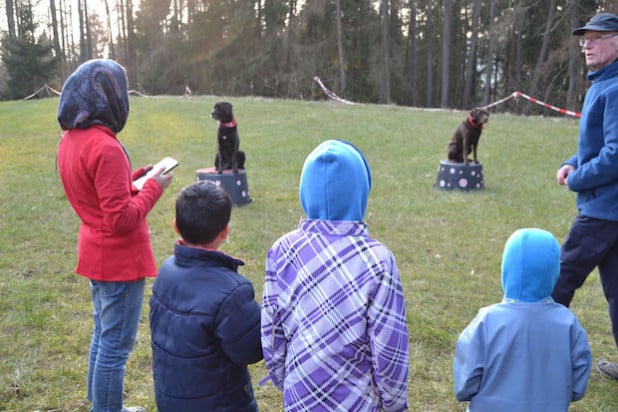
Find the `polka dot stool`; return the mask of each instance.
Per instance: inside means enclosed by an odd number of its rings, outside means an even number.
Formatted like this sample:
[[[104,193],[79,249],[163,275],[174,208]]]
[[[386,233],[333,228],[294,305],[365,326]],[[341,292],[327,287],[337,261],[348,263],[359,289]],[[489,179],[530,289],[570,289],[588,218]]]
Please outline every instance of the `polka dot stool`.
[[[462,163],[458,163],[442,160],[439,165],[437,178],[434,186],[439,189],[448,190],[456,189],[466,191],[483,189],[483,167],[481,163],[477,163],[471,162],[467,167]]]
[[[211,168],[198,169],[196,173],[198,181],[205,180],[213,181],[227,192],[231,199],[233,205],[240,206],[247,204],[253,201],[249,194],[246,171],[243,168],[238,170],[239,174],[234,175],[231,169],[224,170],[222,174],[218,174],[215,168],[211,166]]]

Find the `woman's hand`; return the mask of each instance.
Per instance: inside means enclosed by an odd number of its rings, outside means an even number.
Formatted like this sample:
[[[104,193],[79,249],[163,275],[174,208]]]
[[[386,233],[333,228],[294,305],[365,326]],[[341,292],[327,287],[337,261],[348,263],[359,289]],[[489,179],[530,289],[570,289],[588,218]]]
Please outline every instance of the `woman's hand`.
[[[168,187],[172,180],[174,176],[175,175],[171,172],[164,174],[162,173],[165,171],[165,167],[162,167],[150,178],[155,180],[161,187],[164,190]],[[151,164],[149,170],[153,168]]]

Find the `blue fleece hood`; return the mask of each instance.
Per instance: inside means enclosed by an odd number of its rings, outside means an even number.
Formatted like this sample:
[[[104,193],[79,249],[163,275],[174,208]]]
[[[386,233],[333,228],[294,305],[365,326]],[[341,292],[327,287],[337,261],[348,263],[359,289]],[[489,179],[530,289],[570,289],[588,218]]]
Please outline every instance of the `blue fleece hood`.
[[[341,140],[328,140],[317,146],[306,158],[301,175],[299,188],[300,200],[304,211],[309,219],[315,219],[341,221],[363,221],[366,210],[368,197],[372,183],[371,172],[365,157],[356,147],[349,143]]]
[[[552,234],[544,230],[534,228],[518,229],[510,236],[505,245],[502,262],[502,283],[506,298],[527,302],[539,301],[550,296],[559,275],[560,259],[560,248],[558,242]]]
[[[127,122],[129,111],[129,104],[126,72],[122,66],[112,60],[100,59],[93,59],[82,64],[67,79],[63,87],[58,108],[58,121],[63,130],[78,128],[83,129],[95,125],[101,125],[107,127],[115,133],[121,132]]]

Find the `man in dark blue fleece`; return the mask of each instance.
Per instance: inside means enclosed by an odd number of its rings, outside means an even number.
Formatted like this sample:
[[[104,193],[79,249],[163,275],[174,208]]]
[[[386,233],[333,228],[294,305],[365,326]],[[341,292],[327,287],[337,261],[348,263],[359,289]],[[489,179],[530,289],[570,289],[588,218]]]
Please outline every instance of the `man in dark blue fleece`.
[[[576,29],[573,34],[581,37],[580,43],[589,69],[588,78],[592,83],[587,93],[583,104],[577,152],[561,166],[556,175],[558,183],[577,193],[577,208],[579,212],[562,247],[560,276],[552,295],[557,302],[569,306],[574,294],[594,268],[598,268],[605,296],[608,301],[614,339],[618,346],[618,16],[608,13],[602,13],[595,16],[584,26]],[[605,375],[618,380],[618,364],[601,360],[596,367]]]

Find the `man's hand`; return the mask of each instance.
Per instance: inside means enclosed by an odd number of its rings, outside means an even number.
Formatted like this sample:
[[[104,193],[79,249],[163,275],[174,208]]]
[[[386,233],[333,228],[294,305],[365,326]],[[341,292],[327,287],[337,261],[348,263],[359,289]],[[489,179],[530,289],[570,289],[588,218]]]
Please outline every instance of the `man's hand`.
[[[559,168],[556,174],[556,178],[559,185],[567,185],[567,182],[568,176],[575,168],[571,165],[566,164]]]

